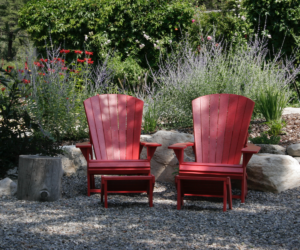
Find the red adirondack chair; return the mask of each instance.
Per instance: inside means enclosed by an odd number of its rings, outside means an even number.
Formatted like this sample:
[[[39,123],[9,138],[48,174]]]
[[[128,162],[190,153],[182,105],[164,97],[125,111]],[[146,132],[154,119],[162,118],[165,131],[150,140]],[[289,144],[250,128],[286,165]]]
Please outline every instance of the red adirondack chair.
[[[248,136],[248,130],[255,102],[242,96],[231,94],[214,94],[200,97],[192,101],[194,128],[194,132],[195,142],[179,143],[169,146],[169,148],[174,150],[179,162],[179,175],[184,176],[193,176],[197,175],[210,177],[227,176],[233,179],[241,180],[241,195],[234,195],[233,198],[240,198],[243,204],[247,193],[247,180],[246,167],[253,154],[259,152],[260,147],[251,144],[247,144]],[[184,162],[184,149],[192,145],[195,155],[195,162]],[[240,165],[241,154],[243,154],[243,161]]]
[[[140,142],[143,108],[143,101],[130,96],[119,94],[104,94],[91,97],[84,101],[85,110],[89,127],[90,138],[90,142],[76,144],[76,147],[80,148],[87,162],[88,197],[92,193],[101,193],[101,189],[96,189],[94,175],[150,175],[150,161],[156,149],[160,144],[154,143]],[[140,154],[144,146],[147,147],[147,159],[143,160],[140,159]],[[93,159],[93,150],[96,159]]]

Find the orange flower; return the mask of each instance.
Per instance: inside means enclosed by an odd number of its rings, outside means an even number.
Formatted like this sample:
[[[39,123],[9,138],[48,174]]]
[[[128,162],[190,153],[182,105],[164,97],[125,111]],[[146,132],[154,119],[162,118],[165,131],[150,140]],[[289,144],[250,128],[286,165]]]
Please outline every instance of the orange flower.
[[[175,28],[176,32],[178,29],[179,28]]]
[[[7,89],[4,87],[0,89],[2,90],[1,91],[3,92]]]

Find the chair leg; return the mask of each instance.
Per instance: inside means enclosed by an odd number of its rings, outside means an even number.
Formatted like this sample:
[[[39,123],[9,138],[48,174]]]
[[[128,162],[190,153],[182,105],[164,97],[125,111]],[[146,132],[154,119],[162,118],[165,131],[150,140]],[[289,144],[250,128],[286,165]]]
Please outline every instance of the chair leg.
[[[87,195],[90,196],[90,175],[91,174],[87,173]]]
[[[245,203],[245,193],[246,189],[245,191],[246,187],[246,181],[244,177],[241,184],[241,203]]]
[[[182,203],[181,190],[181,181],[179,180],[177,180],[177,210],[180,210],[181,208]]]
[[[95,187],[95,178],[94,174],[92,175],[91,176],[91,188],[94,189]]]
[[[103,201],[103,192],[101,192],[101,204]],[[104,186],[101,182],[101,190],[104,190],[104,187],[102,186]]]
[[[225,212],[227,209],[227,185],[225,181],[223,183],[223,211]]]
[[[227,186],[228,192],[228,197],[229,209],[233,210],[232,209],[232,191],[231,186],[231,182],[230,180]]]
[[[104,190],[105,204],[105,208],[108,208],[107,195],[107,182],[106,185],[104,186]]]

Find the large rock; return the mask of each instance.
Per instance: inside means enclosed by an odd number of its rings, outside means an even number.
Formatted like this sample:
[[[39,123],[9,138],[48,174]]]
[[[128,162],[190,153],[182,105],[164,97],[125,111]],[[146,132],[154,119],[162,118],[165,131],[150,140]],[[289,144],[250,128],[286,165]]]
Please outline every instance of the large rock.
[[[164,182],[174,182],[174,176],[175,176],[174,172],[178,172],[178,168],[179,166],[178,161],[173,151],[173,150],[168,149],[168,145],[169,146],[176,143],[190,142],[194,142],[194,136],[190,134],[176,132],[164,131],[159,131],[152,135],[141,136],[141,141],[161,143],[162,147],[158,147],[151,161],[151,173],[155,175],[156,180]],[[185,151],[185,161],[194,161],[194,155],[192,147],[188,147]],[[144,148],[141,154],[141,159],[146,159],[147,155],[146,150]]]
[[[4,196],[5,195],[9,196],[11,195],[15,195],[17,191],[17,184],[14,182],[9,178],[6,178],[0,181],[0,196]]]
[[[62,157],[61,155],[62,161],[62,166],[64,175],[68,175],[68,176],[73,174],[82,175],[86,175],[87,163],[79,148],[78,148],[74,145],[70,146],[63,146],[63,149],[65,153]]]
[[[260,147],[261,147],[260,151],[258,152],[263,153],[275,154],[282,155],[286,155],[286,149],[283,147],[279,145],[265,144],[255,144]]]
[[[299,157],[300,155],[300,144],[298,143],[296,144],[292,144],[287,147],[287,154],[292,156]]]
[[[253,155],[247,167],[248,181],[248,187],[255,190],[268,191],[272,192],[277,193],[293,188],[300,186],[300,166],[297,160],[290,156],[286,155],[262,154],[256,154],[258,155]]]

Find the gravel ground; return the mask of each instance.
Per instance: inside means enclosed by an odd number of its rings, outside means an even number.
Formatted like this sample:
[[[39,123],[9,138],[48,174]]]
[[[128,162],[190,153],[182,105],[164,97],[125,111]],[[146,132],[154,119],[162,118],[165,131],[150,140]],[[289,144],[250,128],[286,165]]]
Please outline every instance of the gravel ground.
[[[148,207],[147,196],[143,194],[116,195],[111,193],[108,197],[108,210],[100,202],[100,194],[95,194],[89,197],[86,196],[86,177],[63,177],[63,198],[55,202],[38,202],[20,201],[13,197],[0,197],[0,249],[146,249],[300,249],[300,188],[286,191],[280,194],[276,194],[250,191],[245,204],[241,204],[239,200],[233,200],[233,210],[222,212],[222,199],[187,198],[182,210],[176,210],[176,191],[174,185],[156,182],[154,193],[154,207]]]

